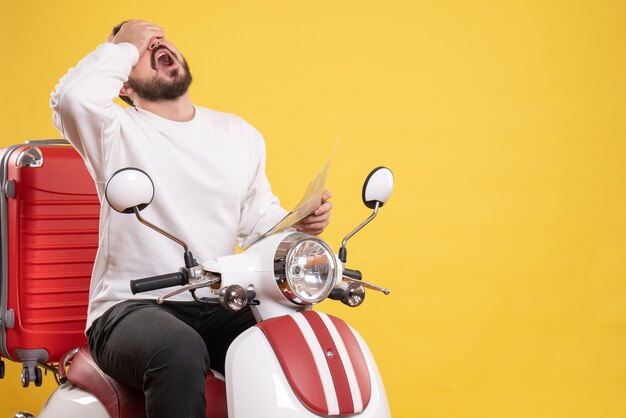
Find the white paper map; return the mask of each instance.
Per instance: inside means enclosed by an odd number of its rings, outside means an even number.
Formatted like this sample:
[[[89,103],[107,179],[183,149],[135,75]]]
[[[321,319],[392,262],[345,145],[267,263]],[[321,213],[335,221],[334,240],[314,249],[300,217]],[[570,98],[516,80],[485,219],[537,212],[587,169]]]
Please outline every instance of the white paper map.
[[[326,162],[317,176],[312,180],[300,201],[293,210],[276,225],[263,235],[263,237],[274,233],[281,232],[292,226],[313,212],[320,204],[329,167],[337,149],[339,142],[337,141],[329,158]]]

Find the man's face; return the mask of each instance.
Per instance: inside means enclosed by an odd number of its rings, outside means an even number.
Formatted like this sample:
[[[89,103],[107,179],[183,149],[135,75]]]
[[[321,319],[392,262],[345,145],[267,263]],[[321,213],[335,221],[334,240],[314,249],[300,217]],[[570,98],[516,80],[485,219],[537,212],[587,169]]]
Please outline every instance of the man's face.
[[[171,100],[179,97],[186,93],[192,81],[192,77],[187,62],[174,45],[163,39],[152,42],[150,47],[146,50],[132,70],[127,83],[140,98],[151,101]]]

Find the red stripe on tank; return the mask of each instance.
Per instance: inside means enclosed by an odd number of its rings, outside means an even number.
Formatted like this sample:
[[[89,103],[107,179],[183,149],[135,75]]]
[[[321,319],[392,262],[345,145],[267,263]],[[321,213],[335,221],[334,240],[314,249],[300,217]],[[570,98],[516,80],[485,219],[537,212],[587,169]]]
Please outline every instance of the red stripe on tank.
[[[316,312],[310,311],[301,313],[311,326],[324,353],[332,377],[339,408],[340,415],[352,414],[355,412],[353,400],[348,379],[345,368],[335,343],[324,322]]]
[[[328,316],[332,321],[340,335],[343,341],[352,363],[353,368],[358,382],[361,394],[363,406],[363,410],[365,410],[371,398],[371,382],[369,370],[364,355],[358,342],[354,334],[350,328],[345,322],[338,318],[328,315]]]
[[[263,321],[256,325],[263,331],[274,351],[286,377],[296,395],[307,408],[320,415],[328,416],[328,408],[320,376],[311,351],[297,324],[290,316],[284,316]]]

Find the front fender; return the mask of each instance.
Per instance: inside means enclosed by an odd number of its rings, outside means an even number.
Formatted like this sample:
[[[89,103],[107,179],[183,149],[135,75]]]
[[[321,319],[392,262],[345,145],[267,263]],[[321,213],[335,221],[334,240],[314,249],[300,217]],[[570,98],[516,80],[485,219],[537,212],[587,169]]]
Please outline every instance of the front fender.
[[[316,311],[275,318],[264,323],[275,322],[280,334],[278,339],[272,338],[271,343],[262,323],[248,330],[237,338],[230,347],[226,359],[226,379],[229,417],[250,418],[261,415],[283,418],[334,416],[341,412],[344,416],[370,418],[384,418],[390,416],[388,404],[381,378],[370,350],[359,335],[342,321],[337,319],[353,334],[355,347],[351,345],[347,350],[359,350],[364,361],[363,367],[368,376],[368,388],[357,388],[359,394],[369,392],[367,402],[360,405],[348,387],[335,379],[340,374],[333,371],[320,372],[320,368],[305,358],[315,357],[310,346],[317,343],[302,343],[302,334],[298,327],[294,327],[285,322],[292,321],[293,315],[314,316],[319,315]],[[319,341],[318,352],[322,351],[322,361],[328,361],[330,369],[335,367],[330,363],[342,361],[337,349],[336,355],[326,358],[327,349],[320,349],[326,342]],[[284,366],[285,360],[280,356],[292,356],[292,365],[286,367],[293,369],[285,371]],[[293,377],[294,372],[302,377],[299,382],[294,382]]]

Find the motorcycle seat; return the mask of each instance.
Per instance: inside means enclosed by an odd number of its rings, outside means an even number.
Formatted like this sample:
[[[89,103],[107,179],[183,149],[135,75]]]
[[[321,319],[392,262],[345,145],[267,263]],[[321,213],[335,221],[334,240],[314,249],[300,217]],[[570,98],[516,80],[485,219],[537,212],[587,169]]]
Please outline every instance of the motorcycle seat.
[[[143,392],[118,382],[99,369],[92,357],[87,345],[82,345],[73,358],[67,376],[68,381],[92,393],[104,406],[111,418],[146,418],[145,403]],[[223,379],[213,371],[209,369],[206,380],[206,397],[211,400],[211,406],[207,405],[207,418],[227,418],[227,409],[225,385]]]

